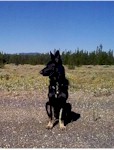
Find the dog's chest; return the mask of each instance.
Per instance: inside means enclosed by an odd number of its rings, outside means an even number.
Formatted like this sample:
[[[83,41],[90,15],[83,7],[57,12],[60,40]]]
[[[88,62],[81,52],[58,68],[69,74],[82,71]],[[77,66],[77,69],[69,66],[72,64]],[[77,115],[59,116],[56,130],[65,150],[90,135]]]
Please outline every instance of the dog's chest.
[[[57,83],[53,86],[52,87],[52,88],[55,92],[55,96],[57,99],[57,97],[59,93],[59,84]]]

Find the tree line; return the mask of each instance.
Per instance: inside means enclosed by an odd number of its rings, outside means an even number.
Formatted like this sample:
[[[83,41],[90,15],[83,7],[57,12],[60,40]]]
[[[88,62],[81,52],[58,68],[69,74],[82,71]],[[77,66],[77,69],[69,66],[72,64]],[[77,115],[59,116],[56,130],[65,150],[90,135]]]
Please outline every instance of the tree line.
[[[80,50],[78,49],[74,51],[76,52],[68,51],[62,51],[61,55],[63,62],[64,65],[68,65],[72,67],[73,66],[90,65],[114,65],[114,57],[113,50],[105,51],[103,49],[102,43],[101,45],[97,46],[96,50],[89,52],[84,50]],[[28,54],[30,53],[12,54],[8,54],[1,52],[0,53],[0,67],[1,67],[5,64],[10,64],[12,63],[17,65],[22,64],[22,65],[25,64],[37,65],[38,64],[46,64],[50,59],[50,53],[34,53]]]

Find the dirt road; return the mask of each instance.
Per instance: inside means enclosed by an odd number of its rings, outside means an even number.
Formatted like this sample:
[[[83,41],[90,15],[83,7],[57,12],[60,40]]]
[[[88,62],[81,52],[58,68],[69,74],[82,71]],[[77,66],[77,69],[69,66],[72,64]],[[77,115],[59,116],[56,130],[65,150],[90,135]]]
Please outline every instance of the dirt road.
[[[22,92],[0,92],[0,148],[58,148],[114,148],[114,94],[113,92],[108,95],[100,95],[102,96],[97,95],[97,96],[93,93],[88,93],[81,91],[77,91],[74,93],[69,93],[69,97],[68,101],[72,104],[72,112],[81,115],[77,120],[70,123],[66,125],[66,130],[60,131],[58,123],[52,130],[48,130],[45,128],[48,120],[45,110],[45,103],[47,100],[47,93],[39,93],[36,91],[32,92],[26,91]]]

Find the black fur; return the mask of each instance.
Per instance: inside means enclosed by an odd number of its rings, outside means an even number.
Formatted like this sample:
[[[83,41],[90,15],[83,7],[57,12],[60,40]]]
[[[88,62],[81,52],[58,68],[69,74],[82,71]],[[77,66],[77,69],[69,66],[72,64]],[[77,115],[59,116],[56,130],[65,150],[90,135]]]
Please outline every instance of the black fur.
[[[52,54],[50,51],[51,60],[46,66],[45,68],[40,71],[40,75],[41,74],[44,76],[49,76],[50,81],[49,88],[48,96],[49,100],[46,104],[46,109],[48,116],[49,117],[51,121],[55,118],[55,119],[61,119],[62,122],[65,123],[65,119],[67,115],[67,118],[69,113],[66,113],[71,111],[71,106],[70,104],[66,102],[68,98],[68,89],[69,83],[65,76],[65,70],[63,64],[62,66],[62,62],[59,51],[56,51],[55,54]],[[60,110],[62,110],[62,113],[61,118],[59,118],[60,116]],[[50,128],[54,127],[52,126],[53,127],[48,127]]]

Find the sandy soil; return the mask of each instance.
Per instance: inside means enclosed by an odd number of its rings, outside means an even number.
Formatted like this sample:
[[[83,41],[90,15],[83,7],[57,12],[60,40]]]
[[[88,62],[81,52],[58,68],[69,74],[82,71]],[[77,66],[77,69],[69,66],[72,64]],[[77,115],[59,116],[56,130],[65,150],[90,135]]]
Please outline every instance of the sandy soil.
[[[72,112],[80,115],[80,118],[66,125],[66,130],[60,131],[58,123],[52,130],[48,130],[45,128],[48,122],[48,119],[45,110],[45,104],[47,100],[47,92],[42,93],[37,91],[31,92],[32,91],[12,92],[7,92],[1,91],[0,94],[0,147],[3,148],[61,148],[114,148],[114,91],[108,95],[97,95],[97,96],[93,93],[86,93],[82,91],[77,91],[74,93],[69,93],[69,97],[68,101],[72,104]]]

